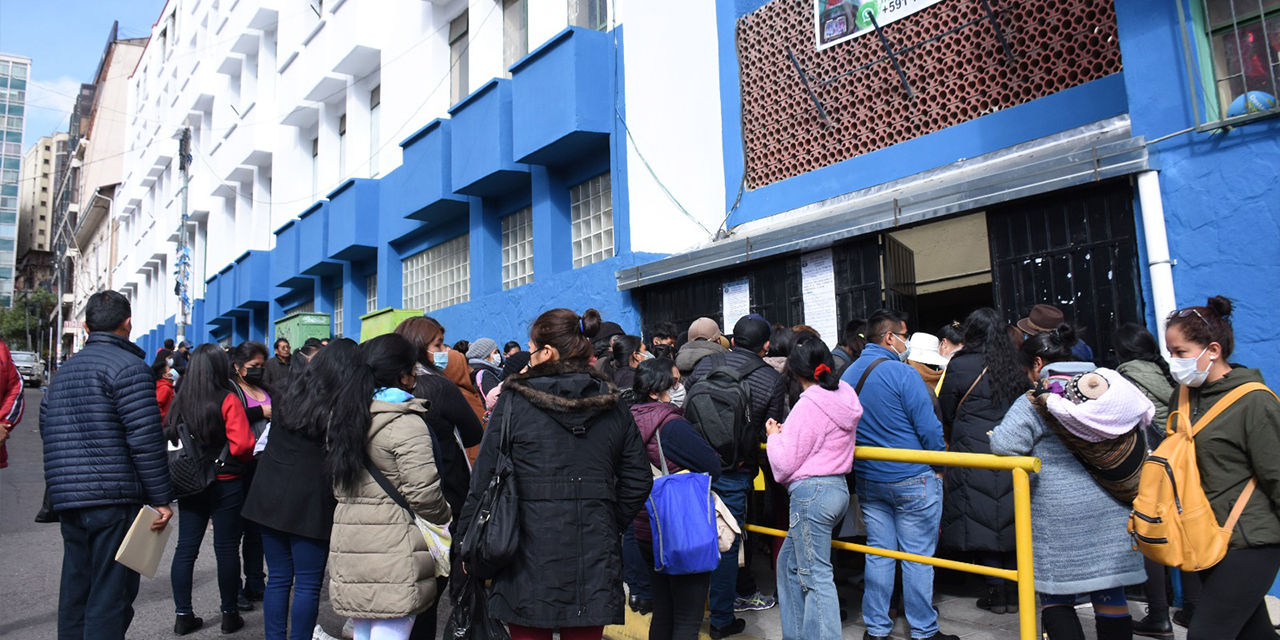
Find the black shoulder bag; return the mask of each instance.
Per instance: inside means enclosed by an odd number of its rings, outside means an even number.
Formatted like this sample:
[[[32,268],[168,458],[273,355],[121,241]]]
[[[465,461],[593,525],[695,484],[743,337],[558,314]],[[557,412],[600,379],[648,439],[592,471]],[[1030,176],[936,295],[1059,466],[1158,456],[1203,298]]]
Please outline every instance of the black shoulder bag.
[[[514,560],[519,544],[519,524],[518,498],[511,451],[510,421],[515,400],[509,392],[503,396],[504,407],[499,448],[492,476],[479,501],[473,521],[463,537],[461,549],[461,556],[465,564],[465,571],[471,576],[482,579],[491,579]]]

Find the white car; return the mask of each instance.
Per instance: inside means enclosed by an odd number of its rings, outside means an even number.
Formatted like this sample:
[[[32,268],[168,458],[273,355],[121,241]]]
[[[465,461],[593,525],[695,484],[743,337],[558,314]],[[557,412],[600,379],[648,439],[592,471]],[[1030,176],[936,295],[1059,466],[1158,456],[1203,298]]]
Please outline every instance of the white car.
[[[13,361],[26,385],[35,388],[39,388],[45,383],[45,368],[44,363],[35,353],[22,351],[12,351],[11,356]]]

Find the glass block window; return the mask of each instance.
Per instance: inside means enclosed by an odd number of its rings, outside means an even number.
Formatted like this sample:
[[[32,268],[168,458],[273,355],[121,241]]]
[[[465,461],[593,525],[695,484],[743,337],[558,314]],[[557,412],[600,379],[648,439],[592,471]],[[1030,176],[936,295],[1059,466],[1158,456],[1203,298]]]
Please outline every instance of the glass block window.
[[[527,207],[502,219],[502,264],[503,290],[511,289],[533,281],[532,209]]]
[[[334,337],[343,337],[344,305],[344,288],[340,286],[334,290],[334,300],[333,323]]]
[[[366,313],[372,313],[377,310],[377,275],[376,273],[367,277],[366,284]]]
[[[403,274],[404,304],[406,308],[422,309],[424,313],[469,300],[470,287],[469,276],[470,267],[469,244],[469,233],[409,257],[402,262]]]
[[[612,209],[610,173],[604,173],[571,188],[573,264],[575,268],[585,266],[612,257],[614,252],[613,216]]]

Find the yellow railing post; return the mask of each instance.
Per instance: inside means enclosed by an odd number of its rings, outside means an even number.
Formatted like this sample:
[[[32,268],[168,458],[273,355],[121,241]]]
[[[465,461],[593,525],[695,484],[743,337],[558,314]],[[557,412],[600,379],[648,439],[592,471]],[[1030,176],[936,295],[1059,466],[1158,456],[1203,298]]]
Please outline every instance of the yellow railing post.
[[[1021,468],[1012,469],[1015,513],[1015,533],[1018,582],[1018,599],[1020,622],[1020,640],[1035,640],[1037,630],[1031,519],[1030,506],[1030,488],[1028,471]]]

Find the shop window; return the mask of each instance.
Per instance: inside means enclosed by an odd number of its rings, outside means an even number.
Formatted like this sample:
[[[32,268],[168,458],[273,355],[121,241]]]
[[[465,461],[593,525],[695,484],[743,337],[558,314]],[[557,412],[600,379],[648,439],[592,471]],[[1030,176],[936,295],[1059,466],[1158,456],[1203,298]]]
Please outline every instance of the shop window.
[[[607,0],[569,0],[569,20],[571,25],[601,31],[608,31],[608,21]]]
[[[450,104],[456,104],[469,93],[468,75],[469,71],[468,50],[469,41],[468,36],[469,27],[468,14],[465,10],[460,16],[451,21],[449,37],[450,57]]]
[[[1199,61],[1193,81],[1201,84],[1200,90],[1203,96],[1204,113],[1197,124],[1213,126],[1220,121],[1235,118],[1247,119],[1280,113],[1276,98],[1280,93],[1280,0],[1193,0],[1191,7],[1191,25],[1184,23],[1183,28],[1195,30],[1192,37],[1184,39],[1184,46],[1195,47],[1194,58]],[[1188,62],[1192,59],[1192,51],[1186,50]]]
[[[503,290],[511,289],[533,281],[532,209],[527,207],[502,219],[502,248]]]
[[[372,313],[377,310],[377,275],[376,273],[367,277],[366,282],[366,313]]]
[[[333,298],[334,302],[333,321],[334,337],[339,338],[344,335],[344,329],[343,325],[344,319],[344,291],[341,285],[334,290]]]
[[[503,0],[504,37],[503,77],[510,77],[510,67],[529,52],[527,0]]]
[[[469,300],[470,289],[469,272],[470,263],[469,248],[469,234],[465,234],[409,257],[403,261],[404,308],[419,309],[428,312]]]
[[[610,173],[605,173],[573,187],[571,191],[573,263],[574,268],[585,266],[612,257],[614,252],[613,220]]]

